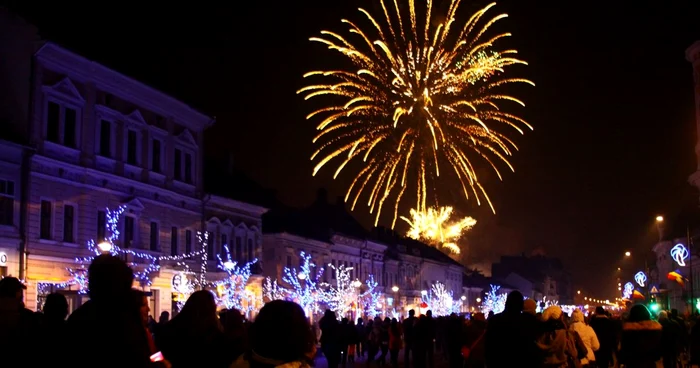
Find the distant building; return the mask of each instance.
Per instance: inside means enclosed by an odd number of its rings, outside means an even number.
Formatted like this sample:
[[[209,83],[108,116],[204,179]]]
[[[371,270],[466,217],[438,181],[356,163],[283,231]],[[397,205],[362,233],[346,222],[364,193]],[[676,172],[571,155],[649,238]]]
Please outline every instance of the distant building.
[[[305,208],[284,208],[274,209],[263,215],[263,256],[264,274],[281,282],[284,267],[298,267],[300,262],[299,255],[301,250],[311,255],[318,266],[326,268],[321,280],[328,282],[336,275],[327,265],[352,267],[350,278],[365,283],[370,274],[374,275],[379,290],[383,293],[382,309],[404,311],[411,309],[420,309],[422,291],[429,291],[432,284],[438,281],[454,292],[454,299],[460,299],[462,290],[462,279],[463,267],[438,250],[411,239],[405,238],[388,229],[376,229],[369,233],[348,213],[341,198],[334,203],[329,203],[325,190],[320,190],[314,203]],[[399,287],[397,293],[392,290],[393,286]]]
[[[570,273],[565,270],[560,260],[539,255],[529,257],[522,255],[520,256],[502,256],[499,262],[492,265],[492,277],[497,280],[501,280],[517,288],[523,288],[525,296],[541,300],[544,296],[548,300],[555,300],[562,304],[573,304],[573,293]]]

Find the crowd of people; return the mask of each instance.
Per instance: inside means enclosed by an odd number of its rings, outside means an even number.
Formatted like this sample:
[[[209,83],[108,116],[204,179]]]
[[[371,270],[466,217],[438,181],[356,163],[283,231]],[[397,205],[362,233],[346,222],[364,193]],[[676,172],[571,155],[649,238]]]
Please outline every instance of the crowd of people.
[[[514,367],[555,368],[601,367],[648,368],[654,367],[679,368],[684,355],[690,355],[690,360],[700,360],[700,325],[690,324],[675,311],[653,314],[642,304],[633,305],[621,315],[613,316],[600,307],[588,317],[579,309],[569,315],[557,306],[550,306],[541,313],[536,313],[536,303],[515,291],[509,294],[503,312],[486,318],[483,313],[433,318],[429,311],[418,317],[412,309],[405,319],[338,319],[334,312],[329,311],[313,326],[300,306],[292,302],[279,300],[266,303],[252,323],[236,310],[218,311],[213,293],[205,290],[195,291],[172,320],[166,311],[156,321],[151,317],[146,293],[132,288],[134,273],[120,258],[104,255],[96,258],[88,269],[89,300],[70,314],[66,298],[60,294],[49,294],[41,313],[26,309],[22,301],[25,287],[17,278],[7,277],[0,280],[0,353],[3,353],[2,367],[64,366],[79,367],[144,367],[299,368],[313,365],[315,357],[324,356],[329,368],[352,365],[428,368],[447,364],[452,368],[510,368]]]

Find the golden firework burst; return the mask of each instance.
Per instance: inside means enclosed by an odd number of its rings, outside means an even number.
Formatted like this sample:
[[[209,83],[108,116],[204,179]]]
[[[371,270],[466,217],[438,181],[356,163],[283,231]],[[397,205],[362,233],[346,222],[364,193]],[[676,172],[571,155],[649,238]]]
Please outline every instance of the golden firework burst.
[[[505,125],[523,134],[521,127],[533,128],[522,119],[502,109],[503,101],[524,105],[521,101],[501,91],[503,85],[514,83],[533,83],[523,78],[502,78],[506,66],[526,63],[513,57],[515,50],[497,50],[494,43],[511,34],[505,33],[486,38],[487,30],[497,21],[508,16],[503,13],[485,21],[484,16],[495,3],[476,12],[460,28],[455,16],[461,0],[451,0],[444,21],[432,26],[433,1],[427,0],[425,7],[417,10],[415,0],[408,0],[407,6],[396,1],[380,0],[383,18],[376,18],[363,8],[358,9],[370,26],[368,33],[351,21],[343,19],[353,39],[326,30],[309,40],[322,43],[348,58],[354,66],[354,70],[311,71],[303,77],[320,80],[297,91],[305,94],[305,99],[324,98],[324,106],[308,115],[307,119],[320,118],[319,133],[312,141],[320,146],[310,158],[318,161],[313,171],[314,176],[329,160],[338,159],[334,179],[354,159],[361,159],[363,164],[349,186],[345,200],[352,199],[353,210],[363,192],[367,194],[367,203],[377,225],[384,204],[390,197],[394,204],[393,229],[402,198],[415,190],[417,212],[426,212],[429,194],[434,194],[435,182],[441,175],[441,164],[451,168],[450,176],[458,181],[466,198],[473,194],[478,204],[484,199],[495,213],[493,206],[477,176],[473,160],[479,158],[485,160],[502,180],[496,161],[500,161],[513,170],[507,158],[518,147],[497,129]],[[418,11],[426,15],[419,23],[417,18]]]
[[[422,241],[437,248],[442,247],[455,254],[460,254],[461,250],[457,243],[465,231],[469,230],[476,224],[476,220],[471,217],[465,217],[458,221],[450,221],[453,211],[453,207],[442,207],[438,208],[430,208],[425,211],[420,211],[413,209],[410,210],[411,219],[401,216],[401,219],[410,224],[410,229],[407,233],[407,237]]]

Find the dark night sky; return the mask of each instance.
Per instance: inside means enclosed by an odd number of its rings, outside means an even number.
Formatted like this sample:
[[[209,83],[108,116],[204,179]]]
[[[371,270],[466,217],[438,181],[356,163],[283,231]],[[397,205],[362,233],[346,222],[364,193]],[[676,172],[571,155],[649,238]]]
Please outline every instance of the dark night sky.
[[[697,203],[697,196],[686,180],[695,167],[692,71],[684,56],[685,49],[700,36],[700,1],[638,2],[627,8],[609,1],[557,2],[510,0],[500,2],[496,9],[510,14],[500,27],[515,34],[504,44],[518,49],[531,66],[517,70],[519,74],[535,81],[538,86],[520,95],[528,107],[517,111],[535,126],[535,131],[516,139],[521,149],[513,161],[517,172],[505,174],[504,182],[489,182],[487,188],[499,214],[469,204],[459,206],[460,213],[474,214],[479,222],[469,237],[469,262],[486,262],[499,255],[539,250],[562,259],[574,274],[577,285],[601,298],[613,298],[612,275],[627,248],[638,254],[649,249],[655,240],[653,217],[659,213],[670,215]],[[82,54],[173,95],[204,112],[216,116],[218,123],[208,132],[207,149],[211,157],[234,153],[237,166],[264,186],[277,189],[281,199],[290,205],[304,205],[312,200],[319,185],[327,187],[333,197],[345,192],[347,181],[331,181],[331,169],[312,179],[310,157],[315,124],[303,119],[312,108],[294,93],[302,84],[301,74],[317,67],[332,66],[323,47],[306,41],[323,28],[343,31],[340,18],[357,18],[356,7],[368,1],[334,0],[299,0],[295,1],[256,1],[245,7],[201,7],[145,8],[140,4],[92,2],[86,9],[83,3],[16,1],[11,7],[39,26],[44,36]],[[463,0],[464,11],[475,10],[488,2]],[[371,219],[363,209],[356,209],[356,216],[368,226]]]

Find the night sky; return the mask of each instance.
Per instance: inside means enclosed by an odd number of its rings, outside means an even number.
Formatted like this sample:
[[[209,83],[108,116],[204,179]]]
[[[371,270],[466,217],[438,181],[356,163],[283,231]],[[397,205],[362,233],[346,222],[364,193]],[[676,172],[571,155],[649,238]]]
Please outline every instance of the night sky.
[[[561,258],[573,274],[577,286],[593,297],[614,298],[613,274],[618,264],[633,273],[655,241],[654,217],[659,213],[671,218],[683,208],[697,206],[698,196],[686,181],[695,168],[695,130],[691,65],[685,59],[684,50],[700,37],[700,1],[636,2],[632,8],[608,1],[556,2],[511,0],[498,3],[496,10],[510,15],[497,29],[514,33],[503,45],[517,49],[530,66],[516,69],[518,75],[531,79],[538,85],[519,95],[528,107],[513,110],[534,125],[535,131],[515,138],[521,150],[514,157],[515,174],[505,173],[503,182],[487,180],[487,189],[499,214],[493,216],[487,207],[477,208],[473,202],[458,204],[459,213],[473,215],[479,222],[468,238],[468,264],[488,264],[499,255],[536,251]],[[9,6],[39,27],[45,37],[174,96],[217,119],[217,123],[207,134],[208,157],[226,157],[232,151],[236,166],[264,186],[276,189],[282,201],[293,206],[311,203],[319,186],[328,187],[332,199],[344,193],[349,176],[333,181],[332,170],[324,170],[314,179],[310,160],[315,123],[303,119],[313,108],[294,92],[303,85],[302,76],[305,71],[336,66],[324,47],[307,41],[322,29],[344,30],[340,18],[358,19],[357,5],[374,8],[368,1],[334,0],[299,0],[295,1],[255,1],[244,7],[218,5],[196,9],[195,5],[145,8],[142,3],[93,2],[86,8],[83,3],[18,1]],[[488,3],[463,0],[462,17]],[[366,209],[357,207],[355,214],[367,227],[372,223]],[[637,257],[621,263],[624,250],[631,250]]]

